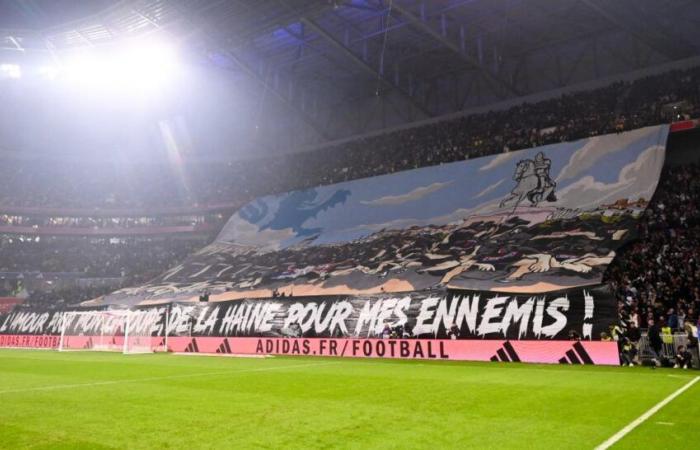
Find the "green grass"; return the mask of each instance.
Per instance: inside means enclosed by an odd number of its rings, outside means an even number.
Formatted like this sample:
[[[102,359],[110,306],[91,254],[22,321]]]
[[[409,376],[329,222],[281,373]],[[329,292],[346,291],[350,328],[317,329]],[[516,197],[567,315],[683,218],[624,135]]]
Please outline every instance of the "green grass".
[[[593,448],[697,375],[694,371],[604,367],[315,358],[281,358],[256,359],[149,355],[126,355],[90,352],[66,353],[42,351],[0,350],[0,447],[9,449],[100,448],[397,448],[553,448]],[[700,382],[696,384],[616,444],[616,448],[695,449],[700,441]]]

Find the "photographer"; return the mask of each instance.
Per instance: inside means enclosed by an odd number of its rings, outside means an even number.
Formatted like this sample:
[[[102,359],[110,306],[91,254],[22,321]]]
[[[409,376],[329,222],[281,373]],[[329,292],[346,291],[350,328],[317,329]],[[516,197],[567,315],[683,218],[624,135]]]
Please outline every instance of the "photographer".
[[[447,334],[448,338],[454,340],[458,339],[460,335],[460,330],[458,326],[454,323],[453,322]]]
[[[677,349],[675,357],[675,361],[674,368],[680,368],[687,369],[692,366],[692,355],[683,345],[679,345]]]

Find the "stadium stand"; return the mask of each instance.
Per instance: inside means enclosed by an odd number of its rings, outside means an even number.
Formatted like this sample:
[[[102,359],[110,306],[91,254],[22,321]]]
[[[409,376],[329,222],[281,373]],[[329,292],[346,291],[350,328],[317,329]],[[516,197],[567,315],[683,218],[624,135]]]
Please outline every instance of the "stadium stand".
[[[100,167],[95,171],[95,162],[75,165],[75,162],[33,161],[5,159],[6,163],[1,168],[0,210],[7,211],[9,207],[26,207],[100,209],[159,207],[200,207],[208,205],[227,205],[231,210],[259,196],[362,178],[587,137],[626,130],[698,116],[700,97],[697,87],[700,76],[700,67],[648,77],[631,82],[618,82],[603,88],[570,94],[534,104],[524,104],[506,110],[466,116],[366,138],[361,137],[342,144],[279,157],[252,160],[206,162],[189,161],[184,168],[184,183],[173,167],[154,164]]]
[[[641,336],[640,330],[648,328],[651,323],[669,327],[670,333],[686,335],[685,345],[696,352],[699,337],[692,327],[700,325],[700,284],[700,243],[697,238],[700,227],[700,182],[700,165],[694,164],[669,167],[662,176],[660,185],[655,196],[639,226],[639,240],[621,251],[607,273],[608,282],[617,295],[620,318],[620,327],[615,338],[621,343],[627,341],[633,346],[632,355],[638,355]],[[666,350],[668,359],[673,358],[676,346]]]
[[[225,164],[191,160],[184,167],[184,185],[171,167],[151,164],[123,167],[104,164],[96,171],[94,162],[82,163],[4,158],[0,207],[0,229],[3,252],[6,256],[2,270],[9,272],[76,272],[82,277],[121,277],[120,286],[147,280],[175,264],[213,238],[229,212],[258,196],[390,173],[629,129],[665,122],[687,119],[698,115],[700,68],[673,71],[628,82],[617,82],[603,88],[564,95],[556,99],[533,104],[525,104],[505,110],[456,118],[304,152],[260,160],[229,161]],[[128,183],[117,182],[128,168]],[[202,239],[182,239],[182,235],[206,237]],[[166,238],[171,233],[179,234],[180,238]],[[155,238],[137,238],[145,234]]]
[[[253,0],[0,0],[0,448],[383,448],[573,448],[688,448],[700,439],[696,409],[700,366],[700,19],[700,2],[665,0]]]
[[[71,238],[50,236],[41,238],[33,237],[4,235],[0,241],[0,250],[10,257],[0,262],[0,272],[40,272],[44,273],[61,272],[75,273],[85,277],[127,277],[135,281],[145,280],[158,274],[203,245],[203,239],[182,239],[161,237],[157,238],[114,238],[97,238],[85,237]]]

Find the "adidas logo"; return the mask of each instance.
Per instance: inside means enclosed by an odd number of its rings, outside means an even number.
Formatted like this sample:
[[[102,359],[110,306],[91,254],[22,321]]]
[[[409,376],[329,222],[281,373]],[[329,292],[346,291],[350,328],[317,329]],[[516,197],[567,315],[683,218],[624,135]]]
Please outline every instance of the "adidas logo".
[[[193,338],[191,342],[187,346],[185,350],[185,352],[189,352],[198,353],[199,351],[198,345],[197,344],[196,339]]]
[[[93,342],[92,338],[89,338],[87,342],[85,343],[83,347],[84,349],[88,349],[93,348]]]
[[[223,353],[228,354],[232,353],[232,352],[228,339],[224,339],[223,343],[220,345],[216,351],[216,353]]]
[[[558,362],[561,364],[594,364],[588,353],[580,342],[576,342],[571,349],[566,352],[564,357],[560,358]]]
[[[512,345],[509,341],[506,341],[502,348],[498,349],[495,355],[489,359],[493,362],[520,362],[520,360]]]

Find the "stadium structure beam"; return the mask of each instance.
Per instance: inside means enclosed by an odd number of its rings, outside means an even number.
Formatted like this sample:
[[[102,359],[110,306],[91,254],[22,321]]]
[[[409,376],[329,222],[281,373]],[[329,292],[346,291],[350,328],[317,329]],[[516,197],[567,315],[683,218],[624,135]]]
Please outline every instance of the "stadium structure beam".
[[[368,41],[371,39],[412,25],[411,21],[404,18],[393,18],[391,25],[385,24],[374,31],[370,32],[365,32],[359,28],[356,24],[349,20],[339,13],[340,9],[332,9],[331,13],[334,17],[343,22],[348,29],[352,29],[360,37],[351,37],[347,34],[344,43],[345,47],[351,47],[357,44],[362,44],[366,46]],[[438,17],[444,17],[446,13],[475,2],[477,0],[460,0],[435,10],[430,11],[424,10],[421,16],[422,21]],[[362,22],[386,15],[390,9],[385,5],[378,4],[377,8],[355,8],[355,4],[344,3],[342,6],[348,8],[360,9],[372,11],[370,16],[361,20]],[[278,69],[307,60],[318,57],[318,53],[310,53],[294,61],[286,61],[278,63],[274,67]],[[420,57],[421,53],[425,53],[428,50],[423,51],[404,56],[394,62],[401,61],[406,58],[413,58]],[[441,47],[445,44],[438,42],[436,47],[430,47],[430,51]],[[462,46],[466,43],[463,41],[459,43],[460,52],[464,51]],[[310,43],[319,37],[315,36],[306,42]],[[513,82],[511,85],[517,89]],[[411,89],[408,94],[412,95]]]
[[[398,21],[392,25],[383,27],[373,32],[365,34],[358,38],[352,40],[351,43],[355,43],[360,42],[382,35],[386,32],[390,31],[394,31],[405,27],[411,25],[411,21],[408,20],[404,21]],[[426,11],[425,16],[426,19],[443,15],[453,10],[474,2],[476,0],[462,0],[462,1],[451,3],[439,9],[430,12]],[[373,9],[374,14],[369,18],[375,18],[381,15],[389,12],[388,6],[381,9]],[[343,7],[352,8],[356,8],[356,5],[352,5],[346,3]],[[395,3],[392,3],[392,8],[396,7]]]
[[[662,30],[648,25],[646,17],[640,17],[639,12],[627,9],[623,11],[615,11],[615,2],[592,0],[581,0],[581,2],[605,20],[624,31],[628,33],[640,42],[671,60],[680,59],[685,58],[696,53],[692,46],[682,39],[678,37],[670,37],[664,34]],[[627,22],[618,18],[623,17],[631,19]]]
[[[147,15],[138,10],[136,7],[131,7],[130,10],[137,15],[158,29],[161,28],[160,24],[153,20]]]
[[[321,137],[327,141],[331,139],[315,121],[304,111],[295,105],[284,95],[276,89],[272,84],[259,74],[236,54],[232,51],[224,48],[219,48],[223,53],[238,65],[240,69],[269,92],[273,94],[277,99],[294,112]]]
[[[76,34],[76,35],[80,37],[80,39],[84,41],[88,46],[94,46],[94,44],[88,37],[87,38],[83,32],[82,32],[77,28],[73,30]]]
[[[472,67],[480,72],[486,79],[492,83],[502,87],[509,95],[519,96],[520,94],[516,88],[509,82],[500,77],[495,75],[490,71],[482,66],[478,61],[461,51],[461,46],[442,36],[441,33],[433,29],[412,13],[396,3],[392,7],[406,18],[413,25],[433,38],[452,51]]]
[[[27,53],[30,52],[44,52],[48,49],[43,45],[38,45],[37,42],[41,42],[43,41],[41,33],[34,30],[20,29],[0,29],[0,51],[7,51]]]
[[[180,5],[177,9],[181,14],[182,18],[199,31],[201,35],[208,44],[227,57],[232,61],[250,78],[275,97],[281,104],[294,113],[316,133],[320,137],[327,142],[332,139],[314,119],[302,109],[297,106],[271,84],[268,80],[263,77],[234,51],[228,48],[222,47],[216,38],[210,33],[211,27],[205,23],[201,24],[198,21],[198,16],[195,12]]]
[[[402,97],[412,104],[416,108],[428,117],[434,116],[428,109],[421,104],[413,97],[392,82],[385,78],[382,74],[372,67],[362,59],[356,55],[341,42],[313,21],[305,17],[301,17],[301,22],[306,24],[313,31],[327,41],[341,53],[368,74],[374,76],[383,85],[396,91]]]
[[[13,36],[8,36],[8,40],[15,46],[18,51],[24,52],[25,50],[19,43],[17,39]]]

